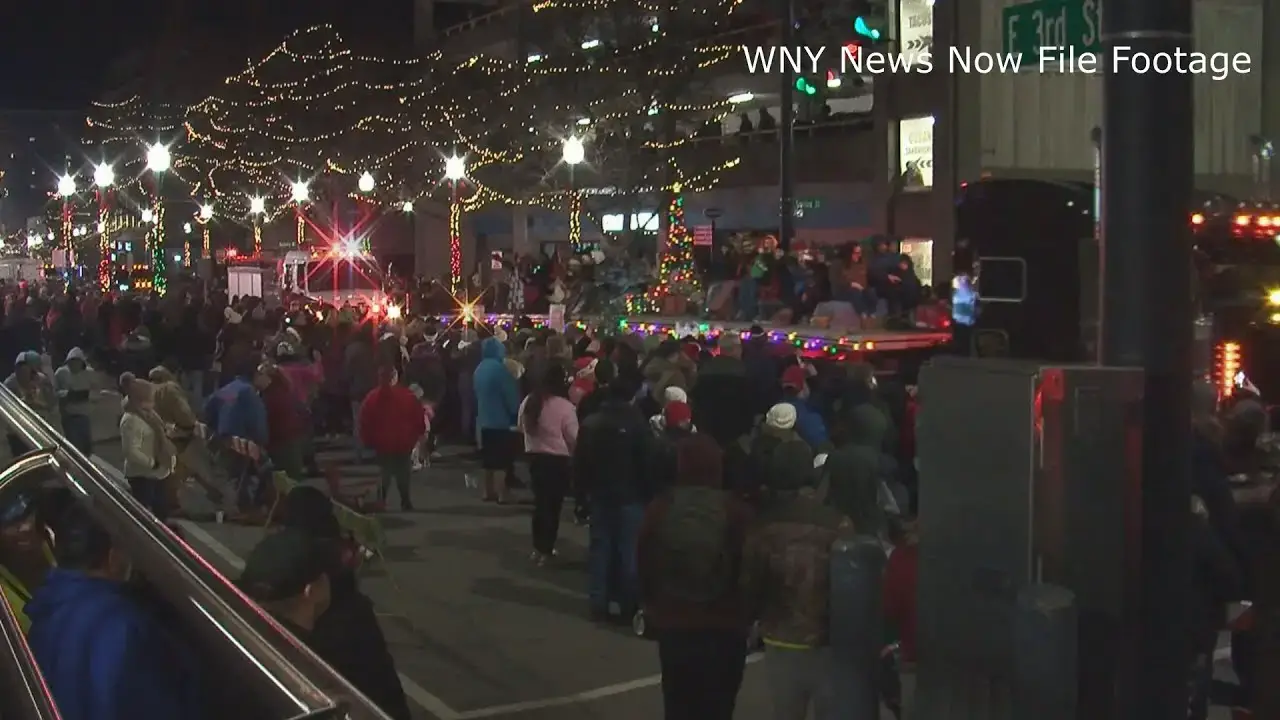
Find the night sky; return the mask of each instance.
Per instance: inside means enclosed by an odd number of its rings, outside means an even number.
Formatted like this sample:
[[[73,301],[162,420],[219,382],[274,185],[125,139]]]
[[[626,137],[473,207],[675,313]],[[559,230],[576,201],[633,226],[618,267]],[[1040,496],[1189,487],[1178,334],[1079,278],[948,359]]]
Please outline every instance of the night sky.
[[[141,47],[152,47],[165,27],[181,41],[182,27],[196,27],[219,38],[228,57],[238,62],[272,48],[291,30],[321,23],[332,23],[355,48],[396,49],[406,54],[411,48],[413,0],[111,0],[8,0],[18,8],[7,9],[0,25],[0,110],[77,110],[100,95],[107,67],[122,52]],[[437,8],[437,25],[446,24],[467,12],[457,5]]]

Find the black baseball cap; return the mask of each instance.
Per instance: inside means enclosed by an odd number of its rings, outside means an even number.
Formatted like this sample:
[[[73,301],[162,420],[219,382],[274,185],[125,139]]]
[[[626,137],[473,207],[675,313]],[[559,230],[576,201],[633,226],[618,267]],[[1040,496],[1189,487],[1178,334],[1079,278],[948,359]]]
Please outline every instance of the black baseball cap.
[[[292,598],[302,594],[305,588],[333,568],[336,562],[336,549],[332,543],[295,528],[285,528],[264,538],[252,551],[246,561],[238,585],[249,597],[260,602],[273,602]]]

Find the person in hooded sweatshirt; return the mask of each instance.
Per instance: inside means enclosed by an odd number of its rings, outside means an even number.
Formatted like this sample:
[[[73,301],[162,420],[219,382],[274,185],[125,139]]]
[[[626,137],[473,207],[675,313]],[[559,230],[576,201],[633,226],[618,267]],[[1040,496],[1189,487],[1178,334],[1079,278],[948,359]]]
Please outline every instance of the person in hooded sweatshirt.
[[[412,716],[394,663],[371,601],[358,587],[356,573],[360,549],[345,542],[330,499],[319,488],[300,486],[292,490],[283,501],[282,515],[284,528],[304,533],[319,543],[328,543],[335,552],[328,570],[330,593],[329,606],[314,622],[311,632],[303,639],[312,650],[395,720],[407,720]]]
[[[418,442],[427,433],[426,418],[421,403],[413,391],[398,382],[398,375],[392,366],[379,367],[379,385],[365,397],[361,406],[358,426],[363,434],[360,442],[374,452],[381,472],[380,499],[385,503],[393,483],[398,491],[401,510],[411,511],[413,506],[410,494],[410,484],[412,473],[412,453]]]
[[[882,453],[883,438],[889,423],[881,412],[869,404],[862,404],[851,411],[848,432],[841,445],[829,454],[824,467],[828,482],[827,503],[852,521],[862,535],[884,538],[887,529],[887,519],[884,508],[886,502],[881,491],[887,457]]]
[[[42,370],[43,358],[33,350],[19,353],[15,360],[13,373],[4,381],[5,386],[54,428],[61,427],[58,398],[52,383]],[[10,443],[14,456],[20,455],[27,450],[18,439],[16,435],[9,434]]]
[[[723,453],[711,437],[692,434],[676,442],[676,475],[674,484],[655,498],[646,509],[637,541],[640,598],[647,622],[657,637],[666,720],[732,720],[744,672],[746,631],[749,624],[738,588],[742,549],[752,512],[742,500],[721,488]]]
[[[696,433],[691,409],[685,401],[676,399],[668,401],[661,415],[651,418],[650,423],[654,430],[655,436],[650,448],[649,461],[646,467],[649,487],[656,493],[671,487],[676,483],[678,472],[678,447],[683,440]],[[684,393],[676,388],[669,388],[668,393],[677,392]],[[717,464],[723,471],[722,462]]]
[[[764,665],[777,720],[833,720],[838,717],[834,702],[835,675],[829,640],[829,606],[831,549],[835,541],[853,536],[854,527],[850,520],[818,498],[810,450],[798,441],[781,444],[771,460],[788,471],[775,473],[775,477],[788,480],[790,485],[775,484],[772,501],[748,528],[739,580],[749,620],[758,620],[761,637],[766,648]],[[807,463],[809,472],[799,472]]]
[[[128,593],[125,584],[131,574],[131,563],[82,505],[74,504],[53,521],[55,567],[27,603],[25,611],[31,622],[28,642],[63,720],[195,720],[204,717],[204,702],[198,682],[202,675],[195,656]]]
[[[520,402],[518,382],[505,365],[506,347],[497,338],[489,337],[481,342],[481,360],[475,369],[472,382],[476,412],[476,421],[480,437],[482,466],[484,473],[484,500],[490,502],[507,502],[506,472],[513,464],[519,440],[516,431]]]
[[[90,418],[90,394],[93,388],[94,376],[88,368],[86,356],[82,348],[74,347],[67,352],[65,363],[54,372],[54,385],[58,399],[64,435],[74,446],[87,456],[93,453],[92,429]]]
[[[808,374],[805,368],[799,365],[792,365],[782,373],[781,382],[783,393],[783,403],[790,405],[796,410],[795,431],[815,451],[821,451],[829,440],[826,424],[821,415],[810,403],[810,390],[808,382]]]

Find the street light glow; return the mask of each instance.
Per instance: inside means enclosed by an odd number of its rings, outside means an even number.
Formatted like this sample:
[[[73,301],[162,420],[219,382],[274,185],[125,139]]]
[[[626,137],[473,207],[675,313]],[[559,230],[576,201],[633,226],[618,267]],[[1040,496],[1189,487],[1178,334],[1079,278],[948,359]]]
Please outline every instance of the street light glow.
[[[466,178],[466,167],[464,158],[453,155],[446,159],[445,170],[445,175],[446,179],[455,182]]]
[[[199,218],[204,221],[208,221],[213,217],[214,209],[212,205],[202,205],[199,211]]]
[[[375,186],[375,181],[372,175],[368,172],[364,172],[359,178],[358,183],[358,189],[362,192],[367,193],[372,191]]]
[[[754,99],[754,94],[747,92],[739,93],[729,96],[728,101],[733,104],[739,104],[749,102]]]
[[[261,197],[252,197],[250,200],[250,213],[254,215],[258,215],[265,212],[265,199]]]
[[[192,230],[192,226],[189,222],[183,224],[183,230],[185,234],[191,234]]]
[[[143,223],[152,223],[155,218],[154,214],[152,210],[148,208],[149,209],[144,209],[141,215],[141,219]]]
[[[171,155],[167,147],[161,143],[157,142],[148,149],[147,156],[147,169],[154,173],[162,173],[168,171],[171,167]]]
[[[58,195],[64,198],[70,198],[76,194],[76,186],[75,179],[69,174],[64,174],[57,180],[57,191]]]
[[[572,136],[564,141],[562,151],[562,157],[564,162],[569,165],[576,165],[582,163],[585,159],[585,148],[580,138]]]
[[[406,213],[410,213],[414,212],[414,203],[411,201],[405,201],[402,207],[402,211]]]
[[[293,202],[300,204],[306,202],[309,198],[309,191],[308,184],[302,180],[298,180],[293,183],[291,187],[291,194]]]
[[[105,188],[109,187],[114,183],[115,175],[113,168],[109,164],[104,162],[96,166],[93,175],[95,185],[100,188]]]

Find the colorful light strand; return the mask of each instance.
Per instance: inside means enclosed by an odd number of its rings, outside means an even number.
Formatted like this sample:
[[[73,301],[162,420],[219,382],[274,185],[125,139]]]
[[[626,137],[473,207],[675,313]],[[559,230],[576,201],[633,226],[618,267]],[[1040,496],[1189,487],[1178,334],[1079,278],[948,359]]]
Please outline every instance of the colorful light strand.
[[[449,259],[451,291],[456,295],[462,280],[462,246],[461,231],[462,203],[455,198],[449,204]]]
[[[575,191],[569,194],[569,226],[568,239],[575,255],[590,251],[590,248],[585,247],[582,240],[582,225],[581,221],[582,207],[582,194]]]
[[[164,204],[157,199],[155,204],[154,215],[154,223],[150,232],[151,238],[151,252],[153,265],[152,282],[153,289],[163,296],[167,289],[167,263],[165,255],[164,236],[163,228],[165,223]]]
[[[100,292],[106,293],[110,290],[112,282],[112,247],[108,225],[109,213],[108,191],[100,188],[95,191],[98,209],[96,229],[98,233],[100,256],[97,275]]]

